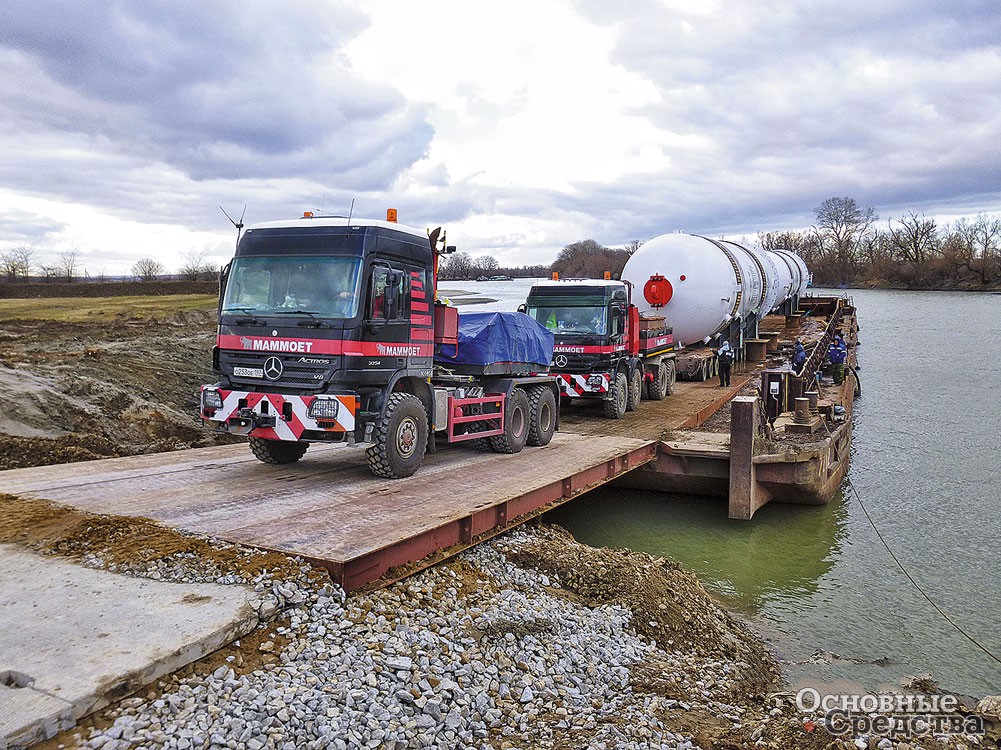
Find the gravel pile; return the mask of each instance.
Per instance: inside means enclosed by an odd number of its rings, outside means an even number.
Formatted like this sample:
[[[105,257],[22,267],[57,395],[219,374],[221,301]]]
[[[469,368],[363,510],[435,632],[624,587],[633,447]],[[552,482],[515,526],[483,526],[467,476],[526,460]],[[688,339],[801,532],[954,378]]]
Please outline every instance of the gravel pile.
[[[269,581],[260,575],[257,587],[270,586],[278,606],[286,609],[257,648],[278,653],[274,664],[240,674],[237,655],[208,674],[188,676],[140,698],[127,699],[104,714],[113,723],[82,738],[83,747],[111,750],[133,747],[198,748],[478,748],[495,747],[692,748],[692,738],[668,730],[661,719],[666,711],[689,710],[695,702],[738,723],[744,709],[711,699],[725,691],[731,666],[724,662],[687,663],[684,655],[667,653],[633,633],[628,609],[612,605],[589,608],[560,595],[557,579],[512,565],[494,544],[469,551],[453,563],[432,569],[387,589],[346,598],[338,586],[313,584],[305,573],[300,580]],[[185,568],[174,561],[157,568],[155,578],[194,580],[198,565]],[[503,538],[507,549],[532,539],[532,531],[518,531]],[[640,679],[645,689],[633,691],[632,680]],[[207,579],[220,580],[207,569]]]

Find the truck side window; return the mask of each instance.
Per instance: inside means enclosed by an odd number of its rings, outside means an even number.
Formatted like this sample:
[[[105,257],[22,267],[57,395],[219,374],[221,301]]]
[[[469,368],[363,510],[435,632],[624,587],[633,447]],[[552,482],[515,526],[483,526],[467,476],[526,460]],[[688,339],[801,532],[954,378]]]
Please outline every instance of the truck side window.
[[[623,308],[615,306],[612,306],[610,310],[610,326],[609,333],[611,337],[621,336],[624,332],[624,326],[625,312]]]
[[[407,283],[406,274],[381,266],[373,267],[370,294],[370,319],[398,320],[409,316],[409,306],[407,296]],[[387,293],[387,289],[391,284],[395,292],[396,305],[388,304],[394,297],[391,293]]]

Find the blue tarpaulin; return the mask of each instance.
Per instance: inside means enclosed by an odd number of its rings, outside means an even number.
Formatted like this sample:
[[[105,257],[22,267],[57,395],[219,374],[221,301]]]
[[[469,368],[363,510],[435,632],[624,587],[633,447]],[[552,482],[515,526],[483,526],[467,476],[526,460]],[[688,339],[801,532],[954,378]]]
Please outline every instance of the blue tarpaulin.
[[[547,370],[552,360],[554,340],[553,334],[527,314],[516,312],[463,312],[459,313],[458,345],[440,345],[436,348],[435,361],[442,365],[486,368],[490,372],[506,371],[511,373]]]

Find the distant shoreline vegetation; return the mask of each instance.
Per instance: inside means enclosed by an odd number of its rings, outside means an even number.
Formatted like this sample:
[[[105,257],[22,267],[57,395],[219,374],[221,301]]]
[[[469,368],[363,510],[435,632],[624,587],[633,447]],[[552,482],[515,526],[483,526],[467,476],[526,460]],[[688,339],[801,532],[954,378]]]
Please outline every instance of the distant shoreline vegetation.
[[[1001,218],[980,215],[939,226],[936,221],[912,210],[882,226],[874,209],[860,207],[852,197],[831,197],[815,209],[816,223],[807,230],[762,232],[756,240],[766,250],[788,250],[801,256],[812,273],[815,286],[834,288],[866,288],[959,291],[1001,291]],[[32,247],[20,246],[0,250],[0,297],[29,296],[101,296],[64,287],[96,283],[119,287],[107,294],[151,294],[149,284],[199,284],[197,294],[217,282],[218,268],[207,261],[204,253],[188,252],[177,274],[168,274],[160,262],[146,257],[136,262],[129,277],[94,276],[81,267],[78,251],[63,252],[55,262],[47,264],[37,260],[40,254]],[[607,272],[618,279],[628,258],[644,243],[636,239],[619,248],[608,248],[590,238],[565,245],[553,263],[504,268],[493,255],[472,256],[464,251],[442,257],[438,276],[443,281],[474,281],[482,277],[543,278],[558,273],[561,278],[600,278]],[[33,293],[11,291],[13,287],[33,286]],[[117,285],[138,285],[142,288],[132,293]]]
[[[807,231],[764,233],[757,237],[762,247],[769,250],[784,249],[800,254],[812,273],[814,285],[828,287],[958,291],[993,291],[1001,289],[1001,219],[981,214],[972,219],[964,217],[951,224],[938,225],[935,219],[912,211],[879,227],[877,213],[871,208],[861,208],[852,197],[828,198],[815,210],[816,224]]]

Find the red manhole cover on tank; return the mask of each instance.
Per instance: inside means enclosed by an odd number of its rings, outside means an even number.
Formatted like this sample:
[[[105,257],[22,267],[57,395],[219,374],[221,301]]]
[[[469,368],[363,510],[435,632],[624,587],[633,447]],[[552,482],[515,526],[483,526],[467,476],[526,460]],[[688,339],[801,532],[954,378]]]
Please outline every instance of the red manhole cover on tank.
[[[656,308],[665,306],[671,299],[673,295],[673,288],[670,282],[664,277],[658,274],[651,276],[644,286],[643,291],[644,297],[651,306]]]

